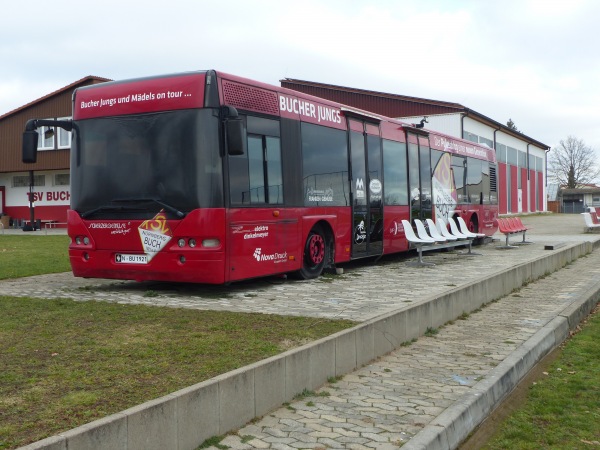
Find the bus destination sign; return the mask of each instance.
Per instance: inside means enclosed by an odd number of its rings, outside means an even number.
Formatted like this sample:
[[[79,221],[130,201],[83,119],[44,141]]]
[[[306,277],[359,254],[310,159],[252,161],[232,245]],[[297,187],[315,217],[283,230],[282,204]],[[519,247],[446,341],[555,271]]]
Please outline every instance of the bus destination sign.
[[[81,88],[76,91],[74,103],[74,120],[79,120],[91,118],[174,110],[202,107],[203,103],[205,73],[196,73],[162,78],[152,78],[135,80],[127,82],[111,82],[104,84]]]

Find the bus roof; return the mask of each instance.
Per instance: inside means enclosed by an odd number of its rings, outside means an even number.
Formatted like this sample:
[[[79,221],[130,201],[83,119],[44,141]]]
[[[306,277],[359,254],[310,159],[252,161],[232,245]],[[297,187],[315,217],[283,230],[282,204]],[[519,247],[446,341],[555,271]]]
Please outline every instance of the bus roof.
[[[239,109],[287,118],[344,130],[348,129],[345,118],[363,119],[368,122],[379,122],[382,138],[402,142],[406,142],[406,131],[429,136],[430,147],[434,149],[495,162],[495,151],[489,147],[415,126],[398,119],[383,116],[289,89],[252,80],[223,72],[205,70],[109,82],[80,88],[74,92],[73,120],[80,120],[93,118],[194,108],[202,108],[205,104],[206,85],[211,83],[210,74],[215,74],[221,104],[233,106]]]

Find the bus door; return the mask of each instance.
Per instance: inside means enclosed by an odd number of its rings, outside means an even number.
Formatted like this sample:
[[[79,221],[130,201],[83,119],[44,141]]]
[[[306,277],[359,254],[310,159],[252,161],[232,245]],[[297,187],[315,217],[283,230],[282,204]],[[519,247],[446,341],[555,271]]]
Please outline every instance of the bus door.
[[[407,132],[408,150],[409,180],[409,192],[411,208],[411,221],[415,219],[424,220],[428,218],[432,218],[432,181],[430,148],[428,134],[424,133],[417,134],[413,132]]]
[[[351,253],[352,258],[357,257],[376,255],[381,255],[383,251],[383,218],[382,147],[378,123],[348,118],[348,124],[350,139],[350,173],[352,200],[353,234]]]

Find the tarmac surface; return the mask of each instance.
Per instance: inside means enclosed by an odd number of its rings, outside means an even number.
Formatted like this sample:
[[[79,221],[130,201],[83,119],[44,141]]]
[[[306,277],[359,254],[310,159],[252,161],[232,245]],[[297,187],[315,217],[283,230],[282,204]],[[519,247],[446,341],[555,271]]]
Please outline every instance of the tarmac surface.
[[[366,449],[427,448],[422,445],[424,433],[435,431],[436,421],[461,405],[462,399],[481,382],[495,376],[494,368],[506,362],[540,330],[594,286],[600,291],[600,249],[556,272],[525,286],[509,295],[403,346],[374,362],[280,408],[225,437],[221,443],[234,449],[268,448],[272,449],[325,448]],[[318,318],[342,318],[361,322],[409,305],[422,297],[444,292],[486,277],[512,266],[534,260],[556,250],[546,250],[544,246],[600,240],[600,234],[585,234],[581,215],[523,216],[523,222],[532,228],[526,239],[534,243],[509,250],[496,249],[504,243],[504,236],[496,234],[497,241],[473,249],[481,255],[467,256],[455,252],[425,253],[424,259],[437,265],[428,267],[413,267],[408,264],[416,259],[415,253],[383,258],[378,263],[364,262],[344,265],[344,274],[310,281],[291,281],[275,278],[246,282],[223,287],[78,279],[68,273],[40,276],[0,282],[0,294],[49,298],[70,298],[80,301],[93,300],[172,307],[312,316]],[[520,241],[522,237],[512,237],[511,244]]]

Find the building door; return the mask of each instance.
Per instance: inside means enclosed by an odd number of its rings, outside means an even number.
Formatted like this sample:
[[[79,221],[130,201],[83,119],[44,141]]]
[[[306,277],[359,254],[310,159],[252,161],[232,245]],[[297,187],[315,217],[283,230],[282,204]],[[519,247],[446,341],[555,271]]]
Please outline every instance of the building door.
[[[353,237],[351,253],[352,257],[381,255],[383,251],[383,216],[382,147],[378,124],[356,119],[349,119],[350,147],[350,174],[352,199]]]

